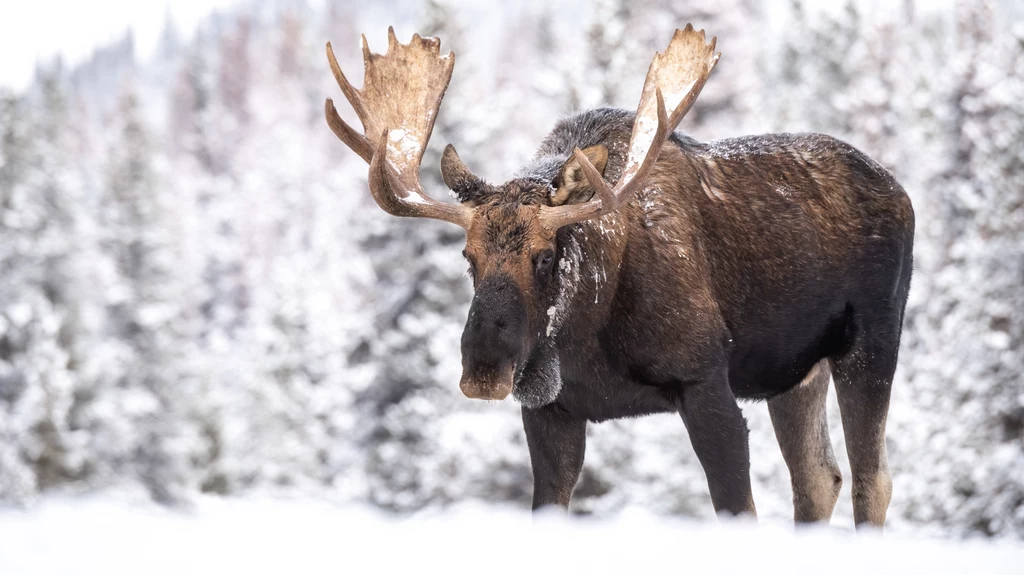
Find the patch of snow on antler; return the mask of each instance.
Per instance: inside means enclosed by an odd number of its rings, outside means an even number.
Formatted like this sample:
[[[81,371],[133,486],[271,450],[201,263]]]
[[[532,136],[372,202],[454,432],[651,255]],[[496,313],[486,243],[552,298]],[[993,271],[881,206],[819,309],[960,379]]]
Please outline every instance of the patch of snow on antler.
[[[387,151],[387,156],[393,167],[398,169],[400,165],[414,165],[421,148],[421,142],[415,135],[403,129],[396,129],[388,132]]]
[[[667,113],[670,115],[674,112],[675,107],[680,103],[693,88],[697,80],[694,79],[677,91],[670,95],[663,93],[666,99],[666,107],[668,107]],[[676,102],[674,107],[671,102]]]
[[[628,157],[628,161],[624,171],[624,175],[631,175],[637,171],[645,158],[650,148],[655,136],[658,125],[657,119],[646,116],[637,116],[635,122],[633,135],[631,141],[631,146]]]
[[[427,200],[420,194],[413,190],[409,190],[406,192],[407,196],[401,200],[408,203],[417,204],[428,204]]]

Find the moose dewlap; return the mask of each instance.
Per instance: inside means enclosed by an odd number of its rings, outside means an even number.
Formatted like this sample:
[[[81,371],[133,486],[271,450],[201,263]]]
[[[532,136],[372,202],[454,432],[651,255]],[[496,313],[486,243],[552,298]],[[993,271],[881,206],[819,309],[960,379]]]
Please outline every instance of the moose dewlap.
[[[835,382],[851,466],[856,524],[883,525],[892,489],[885,449],[885,424],[912,268],[914,213],[907,195],[889,172],[851,146],[820,134],[775,134],[702,143],[673,131],[696,99],[718,59],[714,42],[688,24],[651,63],[636,113],[606,108],[584,112],[560,121],[516,178],[496,186],[473,175],[449,144],[441,160],[442,177],[459,203],[435,201],[420,185],[418,169],[454,65],[454,54],[440,55],[440,40],[416,36],[401,45],[390,28],[387,54],[372,54],[363,38],[365,77],[362,90],[351,86],[327,45],[329,66],[364,127],[362,134],[342,121],[329,98],[325,109],[328,125],[345,144],[369,163],[369,190],[380,207],[392,215],[441,219],[466,229],[466,247],[475,293],[462,339],[463,374],[460,387],[467,397],[501,400],[510,394],[520,402],[534,474],[533,508],[555,504],[567,508],[583,464],[586,422],[672,411],[680,414],[705,472],[713,504],[719,512],[755,514],[749,475],[748,431],[736,398],[767,400],[776,435],[791,473],[796,521],[828,520],[842,484],[826,426],[825,399],[830,380]]]

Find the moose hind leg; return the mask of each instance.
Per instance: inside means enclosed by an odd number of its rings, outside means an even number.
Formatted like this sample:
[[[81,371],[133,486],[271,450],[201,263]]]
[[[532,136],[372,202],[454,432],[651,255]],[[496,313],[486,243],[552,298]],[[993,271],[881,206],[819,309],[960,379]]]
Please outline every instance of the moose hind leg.
[[[572,494],[583,468],[586,438],[586,420],[571,416],[553,403],[536,409],[522,407],[522,414],[534,478],[533,511],[550,506],[558,506],[567,512]]]
[[[898,327],[892,337],[870,339],[866,337],[856,343],[850,351],[832,362],[836,390],[852,473],[852,493],[855,524],[859,527],[867,524],[881,528],[884,524],[892,490],[892,482],[887,461],[885,430],[893,376],[895,372],[899,341]],[[892,334],[891,329],[882,332]]]
[[[842,483],[842,475],[834,455],[828,429],[826,410],[826,401],[831,369],[827,361],[823,360],[814,366],[800,385],[768,401],[769,413],[783,457],[790,471],[794,506],[794,520],[799,523],[826,521],[830,519],[839,496]]]

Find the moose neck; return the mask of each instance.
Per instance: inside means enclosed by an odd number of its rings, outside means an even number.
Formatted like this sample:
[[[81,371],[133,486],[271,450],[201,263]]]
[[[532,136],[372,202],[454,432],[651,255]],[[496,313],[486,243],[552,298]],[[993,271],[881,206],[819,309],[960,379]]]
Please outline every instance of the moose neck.
[[[558,262],[559,291],[555,304],[548,310],[549,320],[546,331],[551,336],[558,334],[566,324],[586,330],[606,321],[613,311],[612,306],[624,275],[655,264],[648,258],[634,258],[628,261],[631,245],[646,242],[657,244],[654,252],[641,250],[636,253],[684,253],[689,257],[698,256],[702,251],[693,241],[694,226],[698,217],[698,204],[702,202],[700,181],[701,161],[681,146],[670,143],[664,150],[647,183],[631,202],[618,211],[599,218],[562,228],[558,234],[559,257]],[[664,266],[647,272],[672,275],[681,273],[671,265],[678,258],[666,257]]]
[[[558,263],[558,293],[554,305],[548,309],[548,322],[543,336],[555,338],[565,324],[580,325],[607,318],[619,282],[622,260],[629,235],[629,229],[626,218],[619,214],[610,214],[601,218],[563,228],[558,235],[559,254]]]

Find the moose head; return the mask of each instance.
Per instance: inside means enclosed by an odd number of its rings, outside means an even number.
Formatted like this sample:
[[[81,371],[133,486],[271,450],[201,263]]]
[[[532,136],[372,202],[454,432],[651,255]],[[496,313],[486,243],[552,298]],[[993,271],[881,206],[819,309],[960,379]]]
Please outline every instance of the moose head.
[[[541,345],[549,338],[549,317],[558,296],[558,276],[566,267],[558,265],[560,228],[611,214],[633,198],[653,168],[667,139],[694,102],[718,59],[714,39],[706,45],[704,33],[689,26],[676,31],[666,51],[655,56],[648,71],[630,141],[626,162],[614,186],[603,179],[609,152],[602,144],[573,152],[551,179],[517,178],[500,185],[492,185],[471,173],[450,144],[441,158],[442,179],[458,198],[458,204],[437,201],[424,192],[417,172],[454,66],[454,53],[441,56],[439,39],[414,36],[409,44],[400,44],[390,28],[387,54],[371,54],[364,35],[362,40],[365,74],[363,89],[355,89],[341,71],[329,42],[326,55],[335,78],[365,128],[362,135],[341,120],[330,98],[324,103],[327,122],[336,135],[369,164],[369,189],[378,206],[391,215],[439,219],[466,229],[465,256],[469,263],[475,293],[461,342],[463,370],[460,386],[466,397],[501,400],[513,392],[519,400],[530,403],[549,401],[558,393],[558,378],[529,378],[546,389],[518,389]]]

